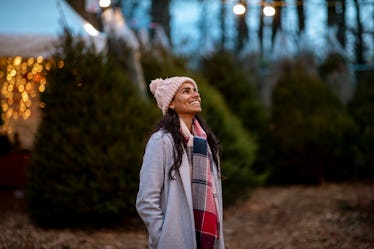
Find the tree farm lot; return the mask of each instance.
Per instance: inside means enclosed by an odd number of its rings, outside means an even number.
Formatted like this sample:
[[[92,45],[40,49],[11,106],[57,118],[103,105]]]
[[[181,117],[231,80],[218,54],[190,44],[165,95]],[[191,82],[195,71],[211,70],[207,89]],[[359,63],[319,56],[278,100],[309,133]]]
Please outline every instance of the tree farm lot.
[[[374,249],[374,182],[356,182],[354,183],[324,184],[320,186],[291,186],[263,187],[252,190],[250,196],[246,199],[233,206],[225,208],[224,215],[224,232],[227,249]],[[32,224],[27,215],[23,201],[22,192],[2,190],[0,198],[0,249],[130,249],[147,249],[147,234],[143,225],[139,219],[135,219],[119,228],[107,229],[43,229]]]

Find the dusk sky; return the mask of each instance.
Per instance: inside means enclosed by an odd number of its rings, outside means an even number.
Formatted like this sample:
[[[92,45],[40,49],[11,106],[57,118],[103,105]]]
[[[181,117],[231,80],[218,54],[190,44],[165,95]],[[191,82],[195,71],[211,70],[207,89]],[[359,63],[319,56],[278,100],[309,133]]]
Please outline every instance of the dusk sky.
[[[198,32],[200,14],[202,10],[201,5],[198,1],[176,1],[172,6],[172,32],[175,44],[179,47],[180,51],[193,51],[200,47],[199,40],[204,39],[204,37],[199,37]],[[326,21],[326,10],[325,1],[321,0],[310,0],[305,2],[306,28],[306,33],[309,40],[310,46],[314,47],[317,53],[321,53],[326,48],[325,43],[326,42],[327,30],[325,25]],[[297,21],[295,0],[287,1],[288,5],[283,10],[283,30],[288,35],[291,42],[295,44],[297,38],[296,34],[297,30]],[[207,43],[207,49],[214,48],[213,42],[216,41],[219,34],[219,24],[217,20],[218,11],[217,1],[207,0],[207,5],[209,9],[207,20],[212,19],[207,25],[209,26],[209,33],[205,37]],[[260,10],[259,1],[253,0],[248,0],[248,6],[247,19],[249,26],[250,37],[256,36],[258,31],[258,23]],[[374,32],[374,0],[362,1],[361,17],[364,22],[364,28],[369,31]],[[234,19],[235,17],[231,10],[233,5],[239,1],[231,0],[226,1],[227,7],[227,31],[230,32],[229,37],[234,37],[235,29]],[[356,24],[354,7],[352,1],[347,1],[347,21],[348,27],[354,28]],[[374,57],[373,36],[366,35],[365,38],[370,48],[372,58]],[[353,48],[353,35],[348,35],[348,48]],[[272,21],[270,16],[267,21]],[[183,13],[179,13],[183,10]]]
[[[185,54],[198,51],[203,53],[211,50],[215,48],[215,44],[218,40],[220,31],[218,17],[219,10],[218,1],[214,0],[197,1],[197,0],[186,1],[180,0],[173,0],[171,6],[171,33],[175,50],[176,53]],[[59,1],[40,1],[4,0],[1,4],[1,8],[0,12],[3,19],[3,23],[0,27],[0,33],[19,32],[42,33],[47,33],[57,25],[55,6],[50,5]],[[326,46],[326,40],[327,30],[325,25],[326,21],[326,8],[324,0],[311,0],[305,1],[306,29],[309,44],[319,53],[323,53]],[[298,41],[296,36],[297,26],[296,9],[295,0],[287,1],[287,5],[283,10],[283,29],[291,45],[295,48]],[[249,26],[250,40],[249,45],[255,48],[257,41],[252,39],[257,37],[259,14],[261,10],[258,0],[248,0],[248,6],[247,19]],[[150,5],[150,0],[139,3],[139,10],[132,20],[126,20],[130,27],[137,31],[148,27],[150,20],[147,11]],[[364,24],[364,28],[369,32],[374,32],[374,0],[361,0],[361,18]],[[238,1],[232,0],[226,0],[227,12],[226,26],[228,41],[228,46],[232,46],[236,30],[232,8]],[[356,24],[353,1],[347,1],[347,19],[348,27],[354,29]],[[374,42],[372,36],[366,35],[364,38],[370,52],[366,55],[369,59],[374,57]],[[352,51],[354,41],[352,36],[348,31],[347,48],[348,52]],[[72,23],[78,22],[76,16],[68,15],[65,20]],[[38,18],[49,14],[51,22],[47,24]],[[202,25],[207,29],[203,36],[200,34],[199,30]],[[126,4],[123,4],[123,12],[127,14]],[[267,20],[270,25],[271,18]],[[54,7],[54,11],[49,10]],[[30,13],[32,9],[34,14]],[[200,18],[204,15],[204,19]]]
[[[171,6],[171,33],[176,52],[181,54],[199,51],[205,49],[209,50],[215,48],[214,44],[218,39],[220,33],[218,18],[219,8],[218,3],[221,1],[213,0],[198,1],[196,0],[187,1],[179,0],[173,0]],[[328,47],[326,44],[326,39],[328,31],[326,28],[326,0],[309,0],[305,2],[306,29],[307,41],[317,54],[323,55]],[[298,42],[296,34],[297,29],[296,0],[289,0],[283,10],[283,30],[293,45],[294,48]],[[258,30],[258,26],[259,14],[261,10],[258,0],[248,0],[248,6],[247,19],[249,26],[250,38],[254,38],[257,34]],[[361,19],[367,32],[374,32],[374,0],[360,0],[361,12]],[[149,17],[143,11],[149,9],[150,1],[142,1],[139,5],[141,6],[140,11],[136,14],[132,20],[127,20],[130,26],[136,30],[147,27],[150,21]],[[235,15],[231,12],[233,5],[239,1],[233,0],[226,0],[227,10],[227,36],[232,39],[227,42],[232,44],[236,28],[234,22]],[[347,24],[349,29],[355,30],[356,24],[355,13],[353,1],[346,1]],[[370,52],[366,55],[369,61],[374,62],[374,42],[372,36],[368,34],[363,37]],[[347,47],[348,55],[352,56],[354,42],[352,33],[347,32]],[[198,29],[203,25],[207,27],[207,31],[202,38]],[[250,40],[250,46],[256,46],[256,41]],[[126,4],[124,4],[123,12],[127,14]],[[202,13],[204,13],[204,20],[201,20]],[[268,18],[269,24],[272,18]]]

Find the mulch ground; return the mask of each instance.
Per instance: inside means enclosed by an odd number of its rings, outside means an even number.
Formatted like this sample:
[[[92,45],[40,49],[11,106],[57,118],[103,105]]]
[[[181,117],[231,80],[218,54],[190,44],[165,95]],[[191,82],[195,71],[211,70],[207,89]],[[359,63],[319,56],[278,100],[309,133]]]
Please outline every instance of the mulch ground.
[[[313,187],[299,186],[259,188],[252,191],[250,197],[234,206],[225,209],[224,220],[224,229],[226,245],[226,249],[374,249],[374,183],[345,183],[343,184],[328,184]],[[19,191],[0,191],[0,249],[121,249],[147,249],[147,234],[141,221],[133,222],[131,226],[125,228],[89,230],[69,229],[43,229],[31,223],[23,203],[23,193]]]

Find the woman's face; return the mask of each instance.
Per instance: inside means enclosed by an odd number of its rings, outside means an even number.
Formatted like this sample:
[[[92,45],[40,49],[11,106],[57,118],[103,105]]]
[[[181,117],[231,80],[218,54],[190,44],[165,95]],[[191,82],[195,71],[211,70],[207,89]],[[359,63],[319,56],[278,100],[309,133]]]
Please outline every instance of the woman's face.
[[[170,105],[170,108],[174,109],[178,114],[180,116],[191,115],[191,118],[192,117],[198,113],[201,112],[201,99],[199,94],[197,90],[194,85],[194,84],[188,82],[184,82],[180,87],[176,93],[176,94]]]

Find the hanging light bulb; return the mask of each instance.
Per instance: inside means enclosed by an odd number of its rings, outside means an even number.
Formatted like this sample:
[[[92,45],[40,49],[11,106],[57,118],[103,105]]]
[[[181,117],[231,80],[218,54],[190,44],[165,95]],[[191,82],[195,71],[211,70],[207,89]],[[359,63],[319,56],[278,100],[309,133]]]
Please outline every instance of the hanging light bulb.
[[[100,7],[105,8],[110,6],[111,4],[111,0],[100,0],[99,3]]]
[[[238,3],[234,5],[233,8],[233,13],[237,15],[243,15],[246,11],[246,9],[244,5],[240,3]]]
[[[263,12],[265,16],[274,16],[276,12],[275,8],[273,6],[267,5],[268,6],[264,6],[263,11]]]

